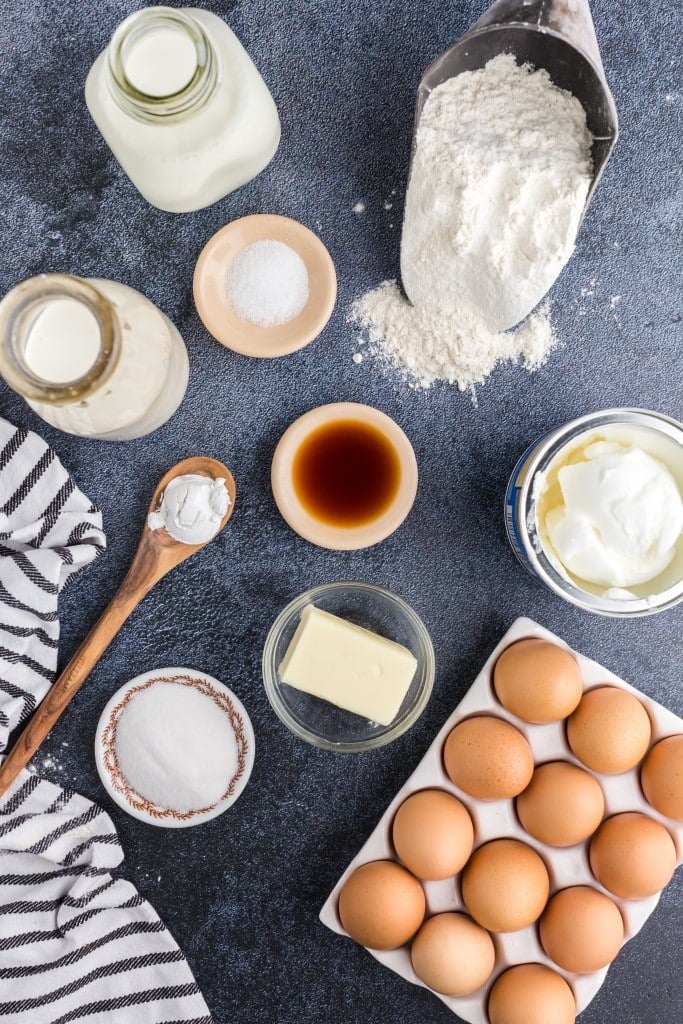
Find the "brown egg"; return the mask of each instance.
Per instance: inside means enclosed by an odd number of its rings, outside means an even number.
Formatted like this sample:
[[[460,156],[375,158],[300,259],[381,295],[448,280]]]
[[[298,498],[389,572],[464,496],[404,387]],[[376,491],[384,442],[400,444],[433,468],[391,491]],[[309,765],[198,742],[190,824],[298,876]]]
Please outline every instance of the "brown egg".
[[[456,725],[447,738],[444,747],[444,761],[446,772],[453,783],[468,794],[482,800],[498,800],[516,796],[528,785],[533,773],[534,763],[531,748],[522,733],[513,726],[498,718],[487,716],[477,716],[463,721]]]
[[[683,735],[674,735],[661,740],[653,746],[646,757],[641,770],[641,784],[647,800],[660,813],[675,820],[683,821]]]
[[[546,904],[549,892],[549,875],[542,859],[530,846],[513,839],[498,839],[485,844],[475,851],[464,870],[462,878],[462,898],[469,912],[480,925],[492,932],[512,932],[527,927],[539,918]]]
[[[631,769],[643,758],[649,745],[651,736],[651,724],[648,714],[641,702],[629,692],[613,686],[605,686],[587,692],[567,722],[567,736],[569,744],[576,757],[592,770],[607,774],[619,774]]]
[[[488,1015],[490,1024],[574,1024],[576,1017],[576,1002],[570,986],[558,973],[541,964],[529,963],[512,967],[499,976],[491,989],[488,1004]]]
[[[393,861],[374,861],[357,868],[344,884],[339,897],[339,914],[343,927],[356,942],[371,949],[383,950],[394,949],[406,943],[415,933],[424,919],[426,904],[422,885],[405,868]]]
[[[583,680],[577,661],[569,651],[555,644],[539,638],[531,638],[518,641],[502,652],[494,667],[493,679],[496,695],[505,708],[522,719],[531,723],[542,724],[562,720],[573,712],[581,699],[583,691]]]
[[[605,804],[602,788],[594,777],[576,765],[561,761],[547,763],[537,767],[529,785],[516,799],[516,810],[521,823],[528,833],[546,844],[556,847],[567,847],[583,841],[594,832],[602,820]]]
[[[638,812],[625,812],[606,819],[590,843],[590,862],[594,875],[607,890],[617,896],[626,899],[642,899],[661,891],[671,879],[676,867],[676,850],[672,837],[660,823]]]
[[[491,975],[495,962],[495,950],[490,934],[465,915],[457,913],[443,913],[426,920],[412,942],[411,957],[413,968],[418,978],[435,991],[448,996],[463,996],[471,994],[483,985]]]
[[[540,920],[540,941],[547,955],[557,964],[565,970],[580,974],[593,972],[607,965],[616,957],[624,938],[624,925],[619,909],[613,901],[604,894],[588,886],[576,886],[558,892],[550,900]]]
[[[427,880],[442,880],[458,873],[468,859],[473,847],[474,831],[471,817],[462,803],[452,795],[442,790],[425,790],[413,794],[399,808],[393,821],[392,838],[397,855],[409,870],[419,878]]]

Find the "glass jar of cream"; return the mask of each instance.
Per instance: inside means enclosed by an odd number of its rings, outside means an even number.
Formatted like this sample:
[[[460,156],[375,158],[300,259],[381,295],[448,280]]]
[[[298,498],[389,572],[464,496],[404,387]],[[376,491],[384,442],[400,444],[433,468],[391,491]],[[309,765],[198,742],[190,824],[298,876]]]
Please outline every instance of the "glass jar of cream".
[[[0,303],[0,372],[7,382],[47,422],[67,433],[106,440],[123,441],[146,435],[161,426],[178,408],[187,387],[189,367],[186,347],[177,329],[154,304],[133,288],[109,280],[80,278],[62,274],[46,274],[24,281],[9,292]]]
[[[642,616],[669,608],[683,600],[683,423],[649,410],[622,408],[588,414],[550,432],[524,452],[512,474],[506,494],[505,513],[508,538],[520,562],[537,579],[566,600],[591,612],[614,617]]]
[[[264,81],[237,37],[220,18],[209,12],[192,8],[177,10],[156,5],[133,14],[120,24],[106,49],[94,62],[87,79],[85,91],[87,106],[105,140],[134,185],[152,205],[169,212],[189,212],[208,206],[256,176],[267,166],[279,146],[280,126],[276,106]]]

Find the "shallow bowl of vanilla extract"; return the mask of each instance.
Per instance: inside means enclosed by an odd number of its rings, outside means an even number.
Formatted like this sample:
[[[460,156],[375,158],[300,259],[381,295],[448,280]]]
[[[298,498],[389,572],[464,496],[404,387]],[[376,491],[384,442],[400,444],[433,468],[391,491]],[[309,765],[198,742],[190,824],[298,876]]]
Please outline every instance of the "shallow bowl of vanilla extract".
[[[296,420],[283,435],[274,454],[271,471],[271,483],[274,497],[280,513],[294,531],[313,544],[332,550],[357,550],[371,546],[385,539],[401,525],[411,510],[417,492],[418,472],[416,459],[411,443],[400,427],[382,411],[359,403],[334,403],[313,410]]]
[[[266,695],[277,716],[293,734],[311,745],[338,753],[361,753],[384,746],[402,735],[415,724],[429,701],[435,677],[435,656],[429,633],[417,613],[399,596],[384,588],[360,582],[340,581],[315,587],[291,601],[280,613],[270,629],[263,649],[262,670]],[[404,646],[414,655],[417,665],[411,684],[394,720],[386,726],[344,710],[326,701],[302,692],[282,682],[279,668],[299,624],[303,610],[309,604]]]
[[[198,258],[193,277],[193,297],[199,316],[209,333],[224,346],[240,354],[255,358],[275,358],[290,354],[304,347],[317,338],[328,323],[336,302],[337,288],[336,272],[331,256],[322,241],[306,226],[288,217],[266,214],[255,214],[230,222],[209,239]],[[230,301],[228,286],[228,273],[233,262],[250,247],[263,242],[279,243],[295,253],[305,265],[308,288],[308,297],[302,309],[290,319],[270,326],[263,326],[240,316]]]

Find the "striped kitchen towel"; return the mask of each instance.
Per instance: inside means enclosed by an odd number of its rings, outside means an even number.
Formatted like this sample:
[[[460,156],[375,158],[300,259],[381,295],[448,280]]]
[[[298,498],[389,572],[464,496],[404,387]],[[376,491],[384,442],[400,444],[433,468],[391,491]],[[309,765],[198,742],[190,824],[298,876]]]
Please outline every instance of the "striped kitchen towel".
[[[210,1024],[212,1019],[181,951],[149,903],[126,881],[109,873],[122,862],[123,854],[111,819],[91,801],[25,771],[0,804],[0,1021],[22,1024]]]
[[[16,1024],[214,1024],[184,956],[155,912],[129,882],[111,875],[124,856],[113,823],[101,809],[85,798],[24,770],[0,802],[0,1021]],[[36,434],[17,429],[0,418],[0,751],[7,749],[10,731],[26,719],[48,690],[56,670],[59,627],[57,611],[58,594],[65,584],[105,549],[101,514],[81,492],[51,449]]]
[[[104,550],[105,544],[101,514],[77,487],[55,454],[38,435],[15,427],[0,418],[0,751],[7,749],[9,732],[30,715],[49,689],[56,669],[59,628],[57,608],[58,593],[74,576]]]

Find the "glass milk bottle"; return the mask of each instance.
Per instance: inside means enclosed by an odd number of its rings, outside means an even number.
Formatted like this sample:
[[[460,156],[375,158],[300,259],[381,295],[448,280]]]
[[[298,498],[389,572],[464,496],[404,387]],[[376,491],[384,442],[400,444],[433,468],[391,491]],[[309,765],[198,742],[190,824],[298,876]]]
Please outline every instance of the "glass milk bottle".
[[[187,387],[189,366],[186,346],[174,325],[154,304],[133,288],[109,280],[80,278],[62,274],[46,274],[27,280],[12,289],[0,303],[0,374],[44,420],[69,434],[122,442],[148,434],[166,422],[180,405]]]
[[[280,124],[275,104],[265,83],[239,40],[222,20],[210,12],[192,8],[178,10],[157,6],[138,11],[120,24],[105,51],[96,59],[86,81],[86,101],[90,112],[104,138],[134,185],[151,204],[167,212],[187,212],[206,207],[255,177],[266,167],[276,152],[280,137]]]

